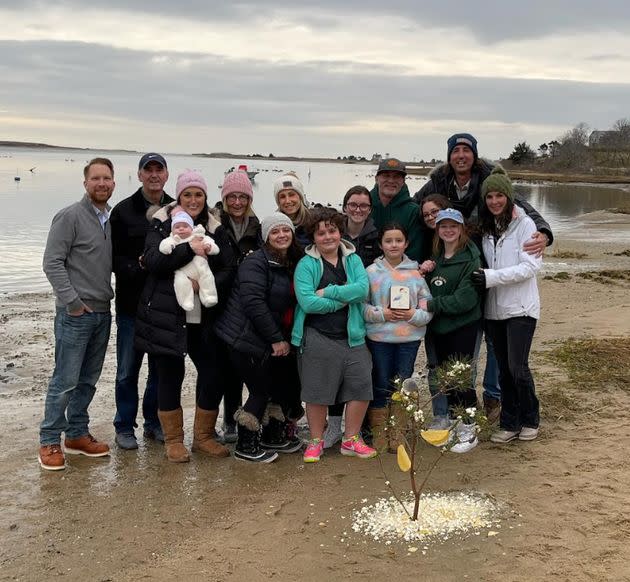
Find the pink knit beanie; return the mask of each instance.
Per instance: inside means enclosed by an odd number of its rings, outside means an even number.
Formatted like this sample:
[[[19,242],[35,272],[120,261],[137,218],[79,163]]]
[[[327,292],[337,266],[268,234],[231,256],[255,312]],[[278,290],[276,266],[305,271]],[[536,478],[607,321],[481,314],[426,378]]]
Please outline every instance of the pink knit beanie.
[[[176,186],[176,197],[178,200],[182,191],[190,187],[196,187],[202,189],[207,196],[207,185],[205,180],[201,174],[197,171],[188,169],[178,176]]]
[[[233,193],[239,193],[248,195],[253,200],[253,188],[247,172],[239,170],[235,170],[225,175],[224,181],[221,192],[222,199],[225,199],[226,196]]]

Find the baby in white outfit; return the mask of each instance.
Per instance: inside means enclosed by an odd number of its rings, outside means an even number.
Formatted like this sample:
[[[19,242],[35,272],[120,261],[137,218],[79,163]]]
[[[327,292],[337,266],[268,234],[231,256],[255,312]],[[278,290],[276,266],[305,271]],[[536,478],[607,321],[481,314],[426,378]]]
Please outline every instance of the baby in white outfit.
[[[192,311],[194,307],[194,298],[193,281],[197,281],[199,286],[199,299],[205,307],[211,307],[217,304],[218,300],[217,291],[214,277],[210,269],[207,258],[196,255],[189,263],[175,271],[174,278],[175,295],[180,306],[186,311]],[[203,239],[204,243],[211,245],[208,255],[215,255],[219,253],[219,248],[212,238],[206,235],[202,225],[194,226],[193,219],[179,207],[175,207],[172,212],[171,235],[160,242],[159,251],[164,254],[171,254],[177,245],[187,243],[196,238]]]

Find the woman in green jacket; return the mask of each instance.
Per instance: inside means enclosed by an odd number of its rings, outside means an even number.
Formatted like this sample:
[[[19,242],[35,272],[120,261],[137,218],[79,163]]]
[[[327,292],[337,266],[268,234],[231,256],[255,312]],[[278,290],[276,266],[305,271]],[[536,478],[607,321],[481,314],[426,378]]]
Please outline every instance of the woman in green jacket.
[[[461,212],[452,208],[448,208],[439,211],[436,218],[436,234],[434,239],[433,258],[435,265],[434,270],[426,275],[433,299],[420,301],[420,307],[432,313],[433,317],[428,330],[436,352],[438,366],[450,360],[465,360],[472,361],[478,332],[481,324],[481,297],[476,287],[472,285],[471,275],[474,270],[480,267],[480,254],[475,244],[469,240]],[[472,387],[466,390],[447,394],[449,408],[458,407],[477,407],[476,391]],[[468,441],[468,435],[460,435],[460,442],[451,449],[457,452],[465,452],[478,444],[474,429]],[[469,447],[461,446],[464,440]]]

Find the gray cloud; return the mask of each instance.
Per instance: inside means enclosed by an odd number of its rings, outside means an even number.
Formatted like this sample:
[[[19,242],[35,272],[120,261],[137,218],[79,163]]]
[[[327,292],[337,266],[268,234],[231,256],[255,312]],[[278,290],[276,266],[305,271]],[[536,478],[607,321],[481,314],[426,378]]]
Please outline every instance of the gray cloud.
[[[312,29],[327,29],[344,26],[348,19],[365,14],[381,17],[396,16],[406,18],[409,22],[422,27],[433,26],[448,29],[463,29],[469,31],[483,44],[491,44],[508,39],[541,38],[564,32],[579,32],[608,30],[627,33],[630,22],[630,4],[624,0],[611,0],[595,3],[590,0],[533,0],[517,3],[507,3],[503,0],[478,0],[473,3],[463,3],[459,0],[444,0],[438,3],[409,0],[395,0],[385,3],[380,0],[347,0],[340,4],[337,0],[320,0],[316,3],[299,3],[292,0],[276,0],[264,2],[242,1],[226,2],[222,1],[186,0],[175,3],[169,0],[140,0],[130,3],[126,0],[109,0],[106,9],[100,5],[99,9],[129,12],[130,16],[155,13],[178,18],[187,18],[210,23],[232,21],[247,27],[277,17],[296,19]],[[21,0],[22,10],[46,10],[49,5],[37,0]],[[86,9],[83,0],[60,0],[55,6],[65,6],[78,11]],[[367,40],[371,33],[388,34],[387,28],[365,32]],[[397,30],[390,30],[393,36]]]
[[[314,61],[297,65],[276,65],[254,60],[235,60],[196,54],[155,54],[80,43],[39,42],[6,42],[0,42],[3,59],[0,71],[4,80],[0,87],[0,105],[7,110],[48,110],[50,114],[83,112],[150,122],[154,120],[169,124],[208,125],[223,127],[339,125],[358,120],[397,117],[418,121],[448,119],[467,119],[471,124],[493,121],[505,123],[571,125],[583,120],[594,126],[605,127],[618,118],[627,116],[630,86],[620,84],[592,84],[575,82],[466,77],[437,77],[399,74],[388,69],[347,63],[336,64]]]

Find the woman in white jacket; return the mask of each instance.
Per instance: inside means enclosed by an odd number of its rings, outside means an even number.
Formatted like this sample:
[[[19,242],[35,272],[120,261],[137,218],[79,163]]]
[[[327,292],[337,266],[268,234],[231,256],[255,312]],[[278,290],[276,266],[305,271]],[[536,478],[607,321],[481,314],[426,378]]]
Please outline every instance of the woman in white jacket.
[[[539,403],[535,393],[535,386],[528,362],[529,354],[536,325],[540,315],[540,302],[536,279],[536,275],[542,265],[542,258],[531,255],[522,250],[524,245],[536,230],[535,224],[522,209],[513,203],[514,194],[511,182],[503,168],[498,165],[483,183],[481,193],[486,203],[480,213],[480,224],[483,237],[482,243],[483,253],[488,267],[474,272],[472,276],[473,283],[487,289],[485,308],[486,329],[493,342],[499,367],[499,379],[501,387],[501,403],[500,430],[491,436],[491,442],[506,443],[516,439],[527,441],[537,438],[539,422]]]

